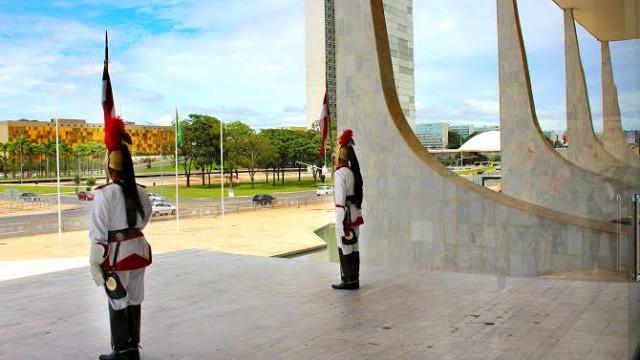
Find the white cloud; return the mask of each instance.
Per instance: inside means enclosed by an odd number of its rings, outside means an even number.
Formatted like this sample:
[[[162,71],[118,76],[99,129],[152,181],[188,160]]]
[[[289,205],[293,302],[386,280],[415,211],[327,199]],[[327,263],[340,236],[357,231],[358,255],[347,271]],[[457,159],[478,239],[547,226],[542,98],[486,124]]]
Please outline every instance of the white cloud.
[[[466,98],[462,101],[464,105],[467,105],[470,111],[477,112],[482,114],[496,117],[499,116],[499,105],[498,101],[492,100],[488,100],[473,98]]]
[[[116,107],[127,119],[143,123],[147,121],[166,121],[165,115],[177,106],[184,109],[209,109],[211,115],[247,122],[256,127],[295,121],[304,125],[304,112],[281,112],[282,109],[304,103],[304,21],[303,4],[296,0],[261,1],[250,6],[236,1],[222,1],[214,5],[207,1],[126,1],[120,2],[81,1],[74,4],[79,8],[97,4],[105,8],[114,7],[129,8],[171,21],[175,27],[193,29],[189,31],[156,32],[140,27],[126,27],[114,24],[108,25],[111,54],[110,71],[115,93]],[[10,37],[10,41],[0,43],[0,101],[12,104],[11,112],[1,111],[0,117],[34,117],[50,106],[52,95],[60,96],[61,115],[87,118],[93,122],[101,119],[100,100],[104,26],[38,15],[0,16],[0,31]],[[57,3],[59,7],[69,8],[70,3]]]

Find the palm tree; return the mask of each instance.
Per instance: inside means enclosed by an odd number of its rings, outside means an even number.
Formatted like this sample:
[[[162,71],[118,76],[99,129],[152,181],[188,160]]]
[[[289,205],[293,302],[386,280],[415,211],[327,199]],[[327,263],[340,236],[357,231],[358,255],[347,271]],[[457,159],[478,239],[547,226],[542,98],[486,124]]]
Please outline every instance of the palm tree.
[[[73,152],[76,158],[76,162],[77,174],[80,175],[82,169],[81,168],[80,157],[84,157],[85,149],[86,147],[82,144],[78,144],[73,148]]]
[[[7,155],[9,144],[8,142],[0,142],[0,150],[3,154],[0,164],[0,172],[2,172],[6,176],[8,160]]]
[[[73,148],[69,145],[66,143],[60,142],[59,145],[60,157],[62,158],[64,163],[61,169],[61,171],[63,167],[67,176],[69,175],[69,160],[70,158],[73,154]]]
[[[45,157],[46,161],[46,177],[50,176],[50,163],[49,161],[51,156],[56,154],[56,145],[55,141],[49,141],[45,143],[41,146],[42,153]]]
[[[14,139],[12,146],[13,145],[14,152],[19,153],[20,165],[20,171],[21,183],[24,176],[24,166],[23,159],[26,148],[29,143],[25,135],[21,135]],[[15,163],[16,158],[14,161],[14,168],[17,167]],[[14,170],[14,179],[15,177],[15,168]]]
[[[27,143],[24,149],[24,151],[27,155],[28,167],[27,165],[28,171],[28,175],[29,177],[33,177],[33,159],[34,157],[37,153],[39,144],[32,144],[28,142]]]
[[[16,157],[15,156],[16,151],[15,144],[12,142],[8,142],[6,145],[6,151],[8,155],[6,158],[7,158],[7,164],[9,164],[9,160],[11,157],[11,164],[12,176],[15,180],[16,175],[15,174],[15,168],[16,170],[15,161]]]
[[[38,177],[42,176],[42,156],[44,153],[44,149],[43,144],[32,144],[31,147],[32,158],[36,159],[35,160],[35,164],[34,166],[35,170],[35,176]]]

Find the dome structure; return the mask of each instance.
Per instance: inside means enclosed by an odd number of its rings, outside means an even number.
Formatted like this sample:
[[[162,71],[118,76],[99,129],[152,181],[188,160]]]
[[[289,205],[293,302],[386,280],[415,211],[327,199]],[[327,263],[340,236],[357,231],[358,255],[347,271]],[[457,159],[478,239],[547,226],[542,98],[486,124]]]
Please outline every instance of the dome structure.
[[[495,130],[491,131],[484,132],[472,137],[459,148],[458,151],[469,152],[501,152],[500,131]]]

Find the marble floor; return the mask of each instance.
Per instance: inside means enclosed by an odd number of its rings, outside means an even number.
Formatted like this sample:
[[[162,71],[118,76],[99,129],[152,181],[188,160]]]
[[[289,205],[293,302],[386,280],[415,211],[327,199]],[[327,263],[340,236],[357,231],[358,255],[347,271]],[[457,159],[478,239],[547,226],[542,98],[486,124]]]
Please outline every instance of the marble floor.
[[[629,293],[638,289],[629,284],[543,279],[506,278],[486,275],[430,272],[391,273],[383,269],[364,268],[361,275],[362,287],[359,291],[343,292],[333,290],[328,286],[338,278],[336,264],[297,259],[283,259],[224,254],[199,250],[157,255],[147,274],[147,297],[143,306],[142,359],[497,359],[628,359],[630,345],[630,327],[638,318],[630,320]],[[97,355],[107,350],[109,342],[106,302],[101,289],[94,287],[86,267],[0,282],[0,359],[97,359]]]

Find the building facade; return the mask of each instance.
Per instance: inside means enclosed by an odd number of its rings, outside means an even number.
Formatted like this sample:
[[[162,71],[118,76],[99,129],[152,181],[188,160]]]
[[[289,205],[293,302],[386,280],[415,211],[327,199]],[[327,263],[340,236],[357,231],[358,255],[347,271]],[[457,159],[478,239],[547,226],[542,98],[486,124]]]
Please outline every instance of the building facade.
[[[450,132],[455,132],[459,134],[465,139],[475,132],[475,126],[473,125],[449,125],[448,129],[449,129]]]
[[[630,131],[624,131],[625,135],[625,139],[628,144],[636,144],[636,145],[640,144],[640,130],[632,130]]]
[[[162,151],[162,144],[173,143],[174,139],[173,126],[136,125],[135,123],[126,123],[127,132],[131,135],[133,143],[131,149],[132,155],[160,155]],[[10,142],[23,134],[30,143],[39,144],[55,141],[56,128],[54,119],[49,122],[32,120],[6,120],[0,122],[0,142]],[[59,131],[60,141],[74,147],[83,143],[94,142],[100,144],[104,144],[104,129],[103,124],[89,123],[81,119],[59,119]]]
[[[336,113],[336,81],[335,24],[334,0],[305,0],[305,22],[306,94],[307,127],[312,127],[313,123],[318,121],[321,111],[325,92],[329,92],[330,114],[332,121]],[[415,120],[415,95],[413,29],[413,0],[383,0],[391,51],[396,87],[403,110],[410,125],[414,128]]]
[[[448,144],[448,135],[449,127],[447,123],[419,123],[415,125],[415,133],[419,140],[425,148],[432,149],[443,149],[447,148]]]

